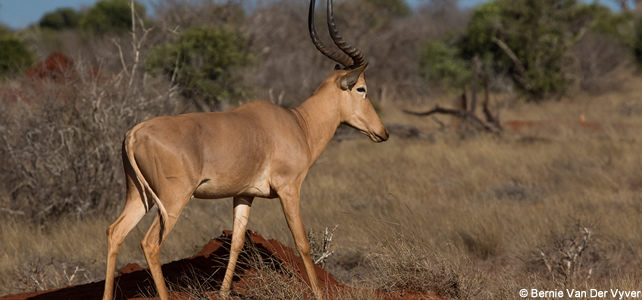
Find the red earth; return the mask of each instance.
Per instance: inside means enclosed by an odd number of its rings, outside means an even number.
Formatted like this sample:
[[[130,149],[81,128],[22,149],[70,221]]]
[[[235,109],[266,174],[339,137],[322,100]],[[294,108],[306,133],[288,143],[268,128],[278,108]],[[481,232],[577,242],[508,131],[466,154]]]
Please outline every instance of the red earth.
[[[229,254],[229,248],[231,241],[231,231],[224,231],[220,237],[210,240],[198,253],[191,257],[165,264],[162,268],[164,276],[168,286],[185,286],[195,278],[199,278],[202,286],[212,287],[212,293],[206,292],[207,296],[212,299],[217,299],[217,292],[222,282]],[[248,261],[248,252],[253,252],[256,258],[260,258],[264,262],[274,262],[269,264],[284,277],[287,272],[307,282],[303,261],[297,256],[292,248],[287,247],[275,240],[267,240],[255,232],[248,231],[244,250],[239,261]],[[115,282],[116,287],[113,299],[151,299],[143,296],[155,293],[155,288],[150,273],[145,269],[136,264],[128,264],[119,270]],[[41,299],[57,300],[90,299],[101,299],[105,281],[100,281],[86,284],[51,290],[4,296],[0,297],[0,300]],[[338,299],[342,293],[349,292],[352,288],[340,283],[330,274],[318,266],[315,266],[316,273],[322,286],[330,299]],[[248,286],[249,276],[258,272],[249,266],[239,266],[237,268],[232,291],[237,292],[236,296],[243,298],[243,289]],[[444,299],[434,294],[422,294],[408,292],[393,294],[377,293],[385,299]],[[173,299],[190,299],[188,294],[179,292],[170,294]],[[247,249],[256,249],[251,251]]]
[[[54,52],[45,58],[45,59],[26,71],[27,77],[34,78],[44,79],[46,78],[63,82],[68,79],[76,76],[75,71],[73,68],[73,60],[60,53]]]

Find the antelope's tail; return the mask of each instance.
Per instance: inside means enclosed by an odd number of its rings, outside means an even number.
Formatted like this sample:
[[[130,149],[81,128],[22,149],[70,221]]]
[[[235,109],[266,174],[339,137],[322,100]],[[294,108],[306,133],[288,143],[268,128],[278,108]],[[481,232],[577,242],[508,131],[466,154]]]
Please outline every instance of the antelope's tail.
[[[158,208],[160,221],[159,245],[162,241],[165,227],[165,222],[168,218],[167,212],[163,204],[148,183],[142,174],[139,168],[134,155],[133,146],[135,142],[134,134],[137,127],[135,127],[127,133],[123,146],[123,150],[128,161],[134,172],[136,178],[135,182],[137,182],[146,211],[149,211],[149,206],[147,198],[148,194],[151,196]]]

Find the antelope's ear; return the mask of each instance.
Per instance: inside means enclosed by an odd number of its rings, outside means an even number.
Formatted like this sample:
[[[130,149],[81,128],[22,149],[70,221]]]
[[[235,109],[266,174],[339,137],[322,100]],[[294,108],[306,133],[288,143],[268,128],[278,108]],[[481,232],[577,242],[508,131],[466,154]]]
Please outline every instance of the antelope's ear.
[[[350,70],[347,74],[344,75],[339,78],[339,87],[343,90],[352,90],[353,88],[356,84],[360,76],[364,71],[367,66],[366,64],[355,69]]]

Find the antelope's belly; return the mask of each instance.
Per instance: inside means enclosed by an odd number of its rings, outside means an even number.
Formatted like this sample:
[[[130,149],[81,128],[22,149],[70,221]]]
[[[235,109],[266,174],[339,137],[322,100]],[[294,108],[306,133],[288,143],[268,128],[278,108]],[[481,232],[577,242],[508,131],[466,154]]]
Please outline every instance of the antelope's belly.
[[[204,180],[196,189],[194,192],[195,197],[203,199],[211,199],[231,197],[239,196],[258,197],[270,198],[275,196],[274,192],[271,188],[267,180],[256,180],[248,184],[226,184],[219,182],[216,180]]]

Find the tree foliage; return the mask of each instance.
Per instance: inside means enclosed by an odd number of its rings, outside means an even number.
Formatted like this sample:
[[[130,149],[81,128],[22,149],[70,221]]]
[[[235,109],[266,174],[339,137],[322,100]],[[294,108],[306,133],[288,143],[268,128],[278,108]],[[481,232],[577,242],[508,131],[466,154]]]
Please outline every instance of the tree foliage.
[[[432,82],[438,82],[447,87],[460,88],[470,80],[471,74],[468,62],[461,57],[459,49],[455,46],[439,40],[429,40],[421,47],[420,64],[420,75]]]
[[[222,27],[198,27],[189,29],[180,34],[177,41],[153,48],[147,62],[148,69],[161,71],[171,77],[175,77],[176,82],[181,86],[183,94],[197,103],[200,109],[215,110],[222,101],[239,97],[242,93],[240,79],[234,71],[238,68],[248,65],[253,59],[246,49],[247,40],[241,33]],[[205,106],[199,102],[204,101]]]
[[[23,40],[4,27],[0,26],[0,77],[2,77],[17,73],[32,65],[34,61],[34,57],[31,51]]]
[[[122,33],[130,30],[132,21],[130,4],[129,0],[101,0],[92,7],[80,20],[79,24],[82,29],[88,32],[101,35],[108,33]],[[137,2],[135,0],[135,9],[138,16],[144,19],[145,13],[145,8]]]
[[[499,0],[484,5],[474,11],[466,33],[460,43],[463,56],[469,59],[477,55],[497,72],[507,72],[514,80],[517,86],[528,94],[537,98],[564,92],[571,82],[564,72],[565,56],[585,27],[585,21],[579,13],[579,6],[576,0],[521,0],[515,1]]]
[[[43,28],[47,28],[55,30],[72,29],[77,27],[82,16],[75,10],[71,8],[60,8],[54,11],[46,13],[39,21],[39,26]]]
[[[596,3],[584,4],[574,0],[498,0],[485,3],[474,10],[464,33],[460,36],[453,49],[442,48],[445,44],[432,44],[424,49],[422,56],[422,74],[440,75],[447,78],[446,82],[459,84],[461,79],[466,77],[466,71],[458,59],[469,61],[476,56],[481,59],[489,75],[508,74],[518,88],[533,99],[541,99],[546,96],[564,93],[573,81],[569,73],[570,65],[574,61],[570,53],[571,48],[588,33],[607,36],[614,39],[614,43],[631,44],[630,16],[625,13],[617,14]]]
[[[636,22],[635,26],[635,30],[634,37],[632,43],[633,52],[637,63],[639,67],[642,67],[642,18],[639,18]]]

